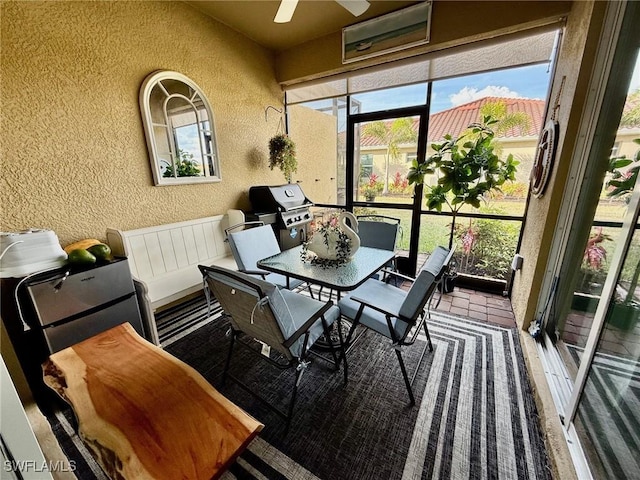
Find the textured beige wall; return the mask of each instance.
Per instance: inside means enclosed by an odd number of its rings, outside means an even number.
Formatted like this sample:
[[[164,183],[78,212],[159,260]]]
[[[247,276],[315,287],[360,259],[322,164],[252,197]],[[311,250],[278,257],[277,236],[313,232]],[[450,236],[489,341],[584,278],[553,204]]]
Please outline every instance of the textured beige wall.
[[[0,230],[13,231],[34,227],[53,229],[63,245],[86,236],[104,239],[106,227],[130,229],[223,213],[230,207],[248,208],[247,188],[254,184],[281,184],[281,173],[267,169],[268,138],[276,132],[278,118],[271,116],[265,121],[265,106],[282,107],[283,96],[275,80],[273,56],[269,51],[181,2],[1,2],[2,89],[0,97],[2,135],[0,193],[2,200]],[[205,91],[214,111],[223,182],[214,184],[153,187],[137,96],[142,82],[150,72],[160,69],[174,70],[189,76]]]
[[[559,135],[555,168],[551,175],[545,194],[540,198],[532,198],[529,205],[520,252],[524,256],[523,268],[516,272],[511,300],[517,322],[523,329],[527,328],[533,319],[543,279],[570,163],[577,140],[577,132],[582,115],[593,59],[599,36],[604,10],[606,6],[605,2],[590,2],[576,2],[568,20],[556,72],[552,84],[548,117],[550,118],[558,98],[556,115],[559,125]]]
[[[394,53],[344,65],[341,57],[342,41],[340,32],[319,38],[279,53],[276,58],[277,79],[283,83],[306,79],[316,78],[323,74],[344,72],[413,55],[426,53],[481,39],[512,32],[519,26],[537,23],[544,19],[549,20],[557,19],[569,13],[572,1],[535,1],[531,0],[509,1],[463,1],[435,0],[433,4],[430,40],[428,44]]]
[[[290,136],[296,143],[296,151],[299,162],[298,171],[294,176],[294,181],[298,181],[306,196],[315,203],[337,203],[337,120],[335,116],[324,113],[302,106],[291,106],[288,111],[291,127]]]
[[[569,17],[550,97],[555,105],[556,96],[560,104],[556,115],[560,128],[558,151],[555,167],[545,194],[542,198],[532,198],[529,205],[520,253],[524,256],[523,269],[516,272],[511,300],[517,323],[525,330],[533,319],[543,279],[572,154],[577,142],[577,131],[582,115],[593,58],[601,27],[605,2],[575,2]],[[577,478],[554,401],[546,377],[545,370],[540,361],[537,342],[523,331],[520,338],[534,393],[547,448],[549,453],[555,478],[570,479]]]

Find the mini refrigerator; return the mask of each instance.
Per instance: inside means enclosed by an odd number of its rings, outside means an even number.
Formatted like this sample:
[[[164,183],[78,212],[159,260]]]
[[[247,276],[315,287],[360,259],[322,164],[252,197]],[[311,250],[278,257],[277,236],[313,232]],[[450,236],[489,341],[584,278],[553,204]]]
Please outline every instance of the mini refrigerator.
[[[56,352],[122,323],[129,322],[141,336],[145,337],[133,282],[126,258],[118,258],[106,264],[78,271],[63,270],[34,277],[25,283],[25,287],[34,309],[36,322],[31,323],[31,328],[40,329],[50,355]]]
[[[51,392],[44,385],[41,365],[49,355],[122,323],[129,322],[138,333],[147,339],[151,338],[148,331],[151,325],[143,321],[127,259],[123,257],[118,257],[107,263],[86,267],[66,266],[18,278],[2,278],[0,310],[3,322],[31,389],[36,399],[43,398],[49,401]]]

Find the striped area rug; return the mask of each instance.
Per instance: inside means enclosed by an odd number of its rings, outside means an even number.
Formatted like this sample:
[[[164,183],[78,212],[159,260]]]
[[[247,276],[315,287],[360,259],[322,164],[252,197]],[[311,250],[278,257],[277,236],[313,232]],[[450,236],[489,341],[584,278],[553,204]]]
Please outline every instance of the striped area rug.
[[[283,420],[230,381],[223,387],[219,381],[227,349],[226,320],[220,318],[219,306],[214,312],[215,321],[206,321],[206,307],[201,298],[159,319],[162,329],[161,340],[169,352],[194,367],[226,396],[265,424],[264,430],[222,478],[228,479],[440,479],[551,479],[551,474],[516,330],[434,313],[428,323],[435,349],[425,356],[414,385],[417,405],[410,407],[393,348],[381,337],[369,331],[349,354],[349,383],[344,385],[341,372],[335,372],[322,360],[316,358],[303,377],[295,412],[289,432],[285,434]],[[279,371],[250,355],[236,355],[231,369],[248,382],[259,386],[261,394],[276,403],[286,402],[292,378],[290,371]],[[104,478],[94,472],[95,464],[71,430],[60,436],[73,446],[67,454],[86,465],[81,479]],[[415,345],[404,353],[408,369],[414,369],[421,345]],[[51,421],[60,424],[60,418]]]
[[[205,298],[201,295],[180,304],[156,313],[155,319],[161,346],[164,348],[179,340],[213,320],[219,317],[222,313],[222,309],[218,303],[214,302],[211,307],[211,318],[208,317],[208,309]]]

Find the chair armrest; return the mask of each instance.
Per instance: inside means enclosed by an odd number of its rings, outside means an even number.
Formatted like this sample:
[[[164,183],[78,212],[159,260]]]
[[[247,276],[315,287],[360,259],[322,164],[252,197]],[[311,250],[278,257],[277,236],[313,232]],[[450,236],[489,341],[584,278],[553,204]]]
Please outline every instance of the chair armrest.
[[[259,270],[239,270],[239,271],[248,275],[253,275],[260,276],[264,279],[270,272]]]
[[[300,337],[310,329],[312,325],[330,309],[333,305],[333,301],[328,301],[324,306],[315,312],[302,326],[287,339],[282,343],[286,348],[290,348]]]
[[[382,269],[383,272],[388,275],[398,277],[412,282],[415,281],[415,278],[408,276],[392,270],[386,269]],[[394,259],[396,258],[395,256]]]

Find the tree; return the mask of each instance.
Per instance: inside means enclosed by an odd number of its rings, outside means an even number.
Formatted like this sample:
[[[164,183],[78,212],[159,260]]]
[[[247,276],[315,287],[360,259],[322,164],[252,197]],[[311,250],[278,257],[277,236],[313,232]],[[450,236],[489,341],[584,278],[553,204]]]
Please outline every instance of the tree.
[[[414,162],[408,173],[409,184],[424,184],[424,176],[439,171],[439,177],[436,185],[428,187],[425,194],[428,209],[440,212],[444,204],[452,211],[452,221],[449,248],[452,248],[457,213],[466,204],[479,209],[484,195],[493,190],[500,190],[500,186],[508,180],[514,181],[518,163],[511,154],[502,161],[494,151],[494,132],[490,127],[500,122],[490,116],[484,116],[482,122],[471,124],[468,132],[455,139],[449,134],[444,136],[445,142],[431,145],[436,152],[422,163]]]
[[[531,125],[531,118],[526,112],[520,111],[508,112],[508,108],[506,102],[502,100],[489,101],[480,107],[479,112],[479,117],[478,121],[481,122],[483,118],[490,117],[497,120],[492,129],[496,137],[503,137],[511,129],[519,128],[519,133],[521,137],[527,134]],[[502,148],[498,140],[494,138],[493,144],[495,152],[500,156]],[[468,130],[466,133],[472,137],[473,133]]]
[[[385,168],[383,194],[388,193],[389,181],[389,166],[391,160],[398,161],[400,158],[400,145],[404,143],[417,143],[417,133],[413,128],[414,119],[406,117],[396,119],[391,122],[377,121],[365,125],[363,131],[364,135],[370,136],[378,140],[381,144],[386,145],[385,160]]]
[[[620,123],[620,127],[636,127],[640,126],[640,88],[638,88],[628,96],[626,104],[628,106],[623,112]]]

